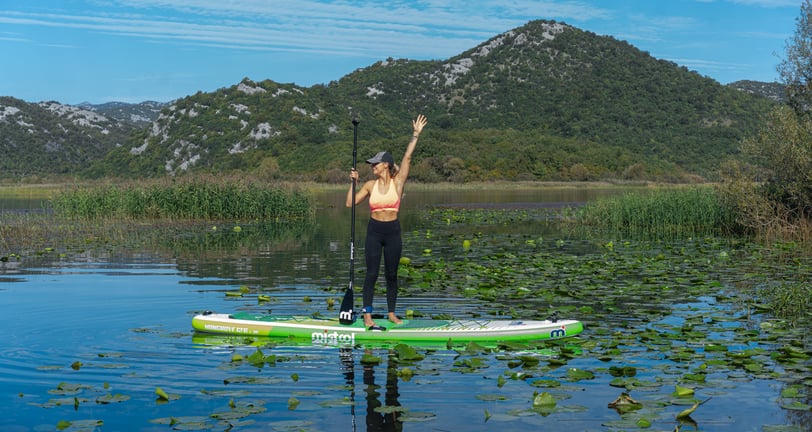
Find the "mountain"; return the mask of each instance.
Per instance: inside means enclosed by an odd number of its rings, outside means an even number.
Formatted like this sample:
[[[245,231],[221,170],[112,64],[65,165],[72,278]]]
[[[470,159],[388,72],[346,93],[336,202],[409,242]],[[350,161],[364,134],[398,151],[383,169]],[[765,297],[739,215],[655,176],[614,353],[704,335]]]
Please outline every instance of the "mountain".
[[[785,102],[786,98],[786,92],[785,87],[782,83],[772,82],[771,83],[748,80],[742,80],[727,84],[728,86],[738,90],[767,98],[779,102]]]
[[[125,144],[134,130],[133,126],[116,121],[92,111],[55,102],[42,102],[34,104],[8,97],[0,97],[0,151],[4,156],[0,160],[0,171],[6,177],[74,173],[110,151],[114,146]]]
[[[355,71],[328,84],[309,87],[246,78],[234,86],[184,97],[163,108],[149,127],[135,130],[124,145],[102,145],[99,159],[80,172],[89,176],[157,176],[195,171],[220,172],[238,170],[265,176],[345,182],[353,135],[351,117],[359,118],[359,159],[385,148],[399,157],[411,132],[410,121],[417,113],[426,113],[430,122],[413,158],[412,177],[419,181],[513,179],[552,180],[614,178],[682,180],[693,175],[712,177],[719,161],[737,152],[739,140],[759,129],[762,117],[775,103],[769,99],[722,84],[670,62],[657,59],[627,43],[553,21],[531,21],[447,60],[421,61],[391,58]]]
[[[170,105],[169,103],[165,103],[153,101],[143,101],[145,102],[135,103],[110,102],[102,104],[81,103],[77,107],[90,111],[96,112],[110,119],[142,128],[149,126],[158,116],[162,109]]]

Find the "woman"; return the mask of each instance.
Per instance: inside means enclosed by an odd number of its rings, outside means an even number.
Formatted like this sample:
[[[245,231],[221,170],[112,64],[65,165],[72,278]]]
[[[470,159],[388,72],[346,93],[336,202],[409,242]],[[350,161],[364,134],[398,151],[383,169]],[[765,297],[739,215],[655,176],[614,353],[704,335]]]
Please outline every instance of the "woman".
[[[402,323],[395,313],[398,290],[397,272],[402,250],[401,230],[398,218],[398,213],[401,199],[410,168],[411,157],[423,128],[428,122],[422,114],[412,121],[413,133],[399,167],[391,154],[385,151],[380,152],[366,162],[370,164],[376,179],[365,182],[355,195],[355,203],[352,202],[353,188],[359,177],[359,173],[355,169],[351,169],[351,179],[355,180],[350,187],[346,200],[347,208],[360,203],[368,198],[371,213],[368,225],[365,246],[366,274],[363,289],[363,313],[364,325],[371,330],[386,330],[376,324],[372,318],[374,291],[382,256],[384,260],[384,270],[387,292],[388,320],[398,325]]]

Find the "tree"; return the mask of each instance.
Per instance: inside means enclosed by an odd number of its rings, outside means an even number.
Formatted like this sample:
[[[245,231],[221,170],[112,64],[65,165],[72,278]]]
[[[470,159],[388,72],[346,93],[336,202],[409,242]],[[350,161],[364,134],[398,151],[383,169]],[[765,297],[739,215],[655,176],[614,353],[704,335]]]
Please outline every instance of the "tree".
[[[786,58],[781,62],[777,69],[787,89],[788,106],[779,106],[768,116],[766,124],[757,135],[744,140],[741,149],[746,162],[732,162],[722,166],[722,189],[724,200],[738,211],[740,223],[766,237],[788,237],[809,240],[812,231],[812,0],[804,0],[795,33],[787,42]]]
[[[804,0],[799,17],[796,20],[796,29],[794,34],[786,43],[786,56],[777,67],[781,80],[786,86],[788,104],[800,115],[809,115],[812,104],[812,1]]]

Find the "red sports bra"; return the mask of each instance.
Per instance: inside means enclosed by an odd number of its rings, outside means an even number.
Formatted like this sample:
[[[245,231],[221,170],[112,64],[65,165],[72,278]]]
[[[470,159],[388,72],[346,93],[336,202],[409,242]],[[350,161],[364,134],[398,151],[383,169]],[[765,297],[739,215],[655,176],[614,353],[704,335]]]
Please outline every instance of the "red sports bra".
[[[382,193],[379,191],[380,179],[377,179],[374,184],[369,199],[369,204],[371,212],[384,211],[399,211],[400,200],[394,180],[391,182],[386,193]]]

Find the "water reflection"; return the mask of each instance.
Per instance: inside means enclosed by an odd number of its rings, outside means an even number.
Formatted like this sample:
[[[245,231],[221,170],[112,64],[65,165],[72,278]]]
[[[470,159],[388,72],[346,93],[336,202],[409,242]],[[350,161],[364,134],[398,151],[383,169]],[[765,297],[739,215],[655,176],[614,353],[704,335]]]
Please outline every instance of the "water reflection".
[[[392,356],[388,356],[388,364],[386,369],[383,402],[381,398],[381,385],[376,383],[376,367],[380,368],[380,365],[368,364],[362,364],[366,407],[365,418],[366,431],[373,432],[390,432],[403,430],[403,424],[399,418],[401,411],[399,402],[397,364]],[[340,355],[344,377],[347,384],[350,389],[350,396],[352,420],[352,431],[357,430],[356,420],[355,399],[356,388],[355,365],[352,348],[341,348]],[[371,350],[366,350],[365,355],[372,355]]]

